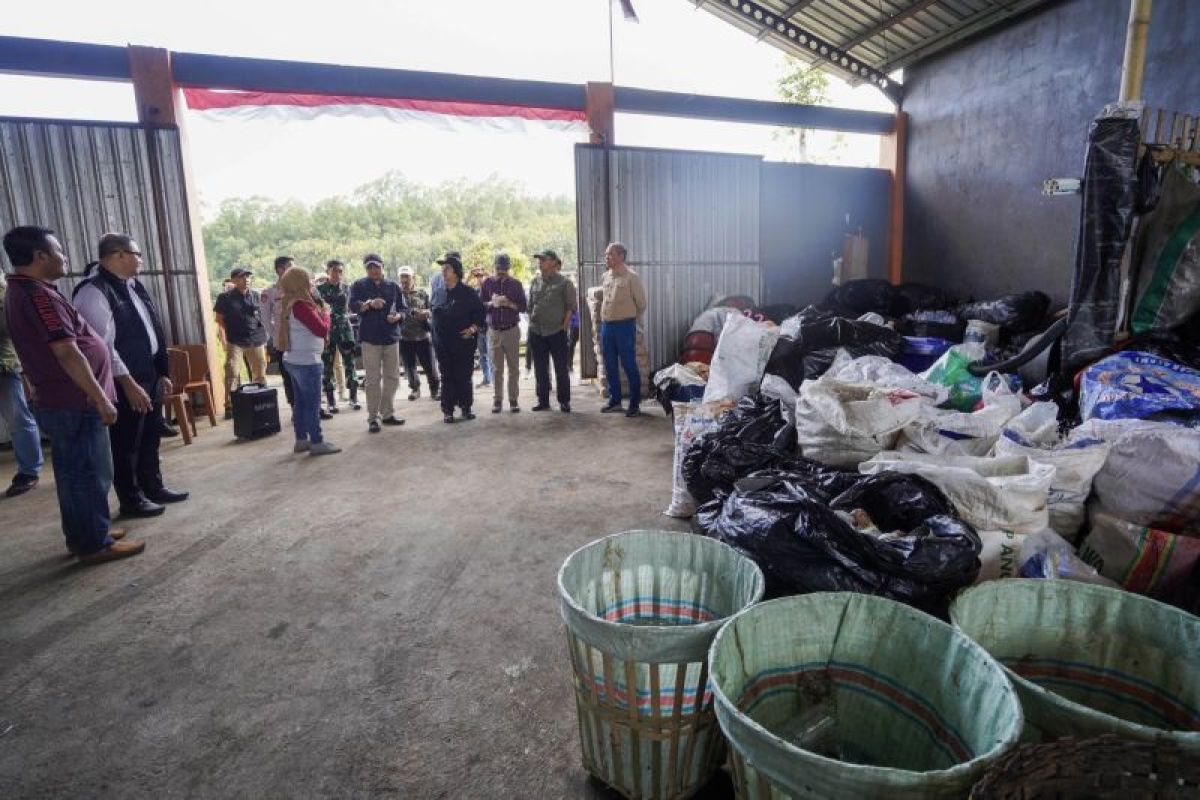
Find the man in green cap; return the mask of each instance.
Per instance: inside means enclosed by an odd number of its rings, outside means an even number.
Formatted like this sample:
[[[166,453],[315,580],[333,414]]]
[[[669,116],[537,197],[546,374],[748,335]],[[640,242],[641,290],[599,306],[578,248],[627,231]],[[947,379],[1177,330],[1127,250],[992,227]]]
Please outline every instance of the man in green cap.
[[[342,282],[344,264],[337,260],[331,260],[326,263],[327,280],[317,286],[317,293],[330,309],[330,331],[322,359],[324,368],[323,385],[329,412],[334,413],[339,411],[335,398],[334,372],[336,360],[340,357],[343,363],[349,395],[350,409],[359,410],[361,406],[357,399],[357,382],[354,361],[355,339],[347,314],[348,304],[348,287]]]
[[[528,346],[532,356],[535,375],[537,402],[532,411],[549,410],[550,374],[550,363],[553,362],[557,401],[562,412],[570,413],[569,342],[569,329],[572,317],[578,306],[577,290],[572,281],[561,274],[562,263],[555,251],[545,250],[534,255],[540,271],[531,284],[528,304],[529,314]]]

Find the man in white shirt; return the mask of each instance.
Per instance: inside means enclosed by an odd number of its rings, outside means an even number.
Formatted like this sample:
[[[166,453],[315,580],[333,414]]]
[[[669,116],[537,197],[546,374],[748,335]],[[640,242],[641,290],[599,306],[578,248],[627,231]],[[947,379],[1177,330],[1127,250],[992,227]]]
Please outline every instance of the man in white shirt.
[[[113,461],[113,485],[119,500],[123,517],[150,517],[164,513],[164,504],[184,501],[189,494],[171,490],[163,484],[159,454],[162,398],[171,392],[165,334],[150,295],[135,277],[143,260],[137,242],[126,234],[108,233],[99,242],[99,260],[86,279],[77,286],[72,300],[77,310],[107,343],[119,392],[116,423],[109,429]]]

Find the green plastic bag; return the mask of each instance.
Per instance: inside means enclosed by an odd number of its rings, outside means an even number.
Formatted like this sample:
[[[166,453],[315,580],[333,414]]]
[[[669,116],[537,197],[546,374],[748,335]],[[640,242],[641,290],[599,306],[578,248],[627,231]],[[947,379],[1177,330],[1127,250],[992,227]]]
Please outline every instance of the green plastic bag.
[[[949,398],[941,407],[970,413],[982,401],[983,385],[983,378],[972,376],[968,369],[971,363],[983,360],[986,354],[983,343],[970,342],[950,347],[925,373],[919,376],[927,382],[947,387],[949,391]]]

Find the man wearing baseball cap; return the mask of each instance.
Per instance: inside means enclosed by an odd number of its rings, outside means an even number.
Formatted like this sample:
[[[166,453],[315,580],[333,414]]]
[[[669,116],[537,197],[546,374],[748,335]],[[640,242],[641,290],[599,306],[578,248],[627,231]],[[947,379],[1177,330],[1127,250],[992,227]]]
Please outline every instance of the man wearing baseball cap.
[[[413,401],[420,397],[420,379],[417,370],[418,360],[426,376],[431,398],[438,401],[440,389],[440,379],[437,367],[433,359],[431,340],[432,314],[429,296],[424,290],[416,287],[414,271],[410,266],[402,266],[399,271],[399,282],[408,312],[401,326],[400,350],[410,389],[408,400]]]
[[[494,260],[495,275],[486,278],[481,285],[480,299],[487,310],[488,334],[488,344],[494,375],[494,396],[492,412],[497,414],[502,410],[506,368],[508,376],[507,391],[510,411],[515,413],[520,410],[518,402],[519,383],[520,314],[526,312],[527,306],[525,293],[521,282],[510,275],[511,260],[507,253],[498,253]]]
[[[460,253],[452,250],[436,262],[441,266],[446,288],[445,294],[433,308],[434,339],[442,378],[441,395],[441,406],[446,424],[455,422],[454,412],[456,407],[462,410],[461,419],[468,421],[476,418],[472,411],[473,391],[471,379],[477,335],[484,325],[485,309],[477,293],[463,281],[463,267]]]
[[[534,411],[549,410],[550,365],[553,361],[557,401],[562,412],[568,413],[570,408],[569,347],[569,329],[572,317],[578,306],[577,290],[572,281],[561,274],[561,260],[554,250],[545,250],[534,255],[538,264],[539,274],[531,284],[529,298],[529,327],[528,346],[532,355],[535,375],[537,400]]]
[[[226,353],[224,371],[226,419],[232,418],[231,392],[240,383],[241,365],[244,356],[250,368],[251,381],[266,384],[266,353],[265,346],[268,338],[262,315],[259,294],[248,285],[252,273],[247,268],[235,267],[229,274],[234,287],[218,296],[214,309],[218,330],[218,334]]]
[[[382,425],[400,426],[404,424],[403,418],[395,416],[394,399],[400,378],[399,354],[400,324],[404,317],[405,301],[398,285],[384,277],[382,257],[372,253],[363,258],[367,276],[356,281],[351,287],[349,301],[350,309],[359,315],[359,338],[362,349],[369,432],[379,433]]]

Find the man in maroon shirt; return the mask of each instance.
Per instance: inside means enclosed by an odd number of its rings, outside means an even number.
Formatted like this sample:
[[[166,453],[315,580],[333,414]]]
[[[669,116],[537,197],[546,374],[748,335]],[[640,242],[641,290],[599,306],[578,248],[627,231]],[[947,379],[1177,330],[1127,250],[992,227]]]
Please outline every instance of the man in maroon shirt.
[[[66,274],[66,259],[53,231],[43,227],[25,226],[12,229],[3,237],[3,247],[16,273],[10,279],[5,311],[10,335],[33,389],[32,400],[41,429],[52,439],[52,463],[67,549],[85,564],[97,564],[142,553],[143,542],[118,541],[124,532],[111,529],[107,496],[114,475],[107,427],[116,422],[115,391],[110,356],[106,342],[86,323],[52,283]]]
[[[488,342],[494,377],[494,392],[493,413],[501,413],[504,396],[505,372],[507,366],[508,378],[508,398],[511,412],[518,412],[519,375],[520,315],[527,310],[526,296],[521,282],[510,275],[511,260],[507,253],[498,253],[494,260],[495,276],[487,277],[482,283],[480,297],[487,311]]]

